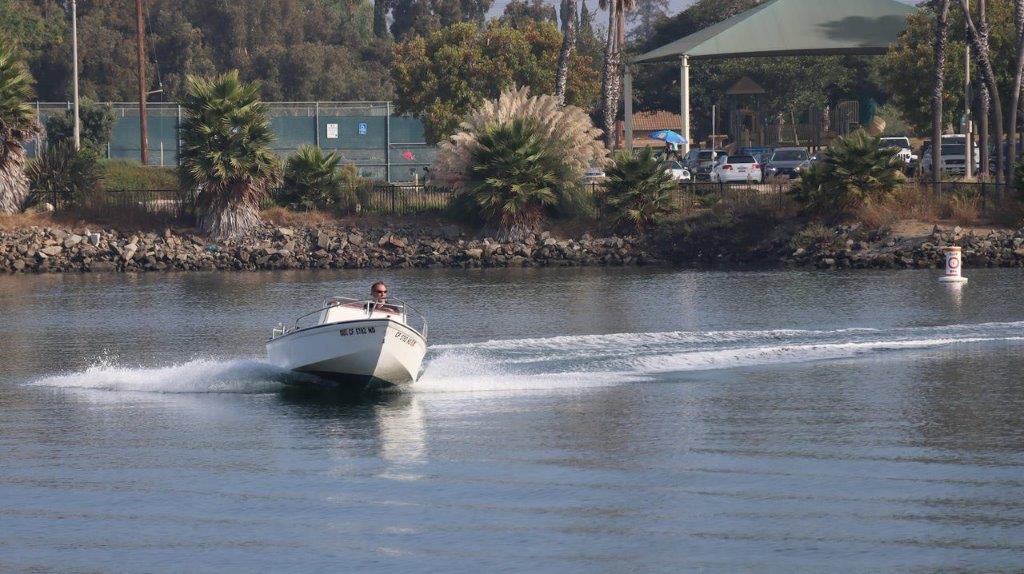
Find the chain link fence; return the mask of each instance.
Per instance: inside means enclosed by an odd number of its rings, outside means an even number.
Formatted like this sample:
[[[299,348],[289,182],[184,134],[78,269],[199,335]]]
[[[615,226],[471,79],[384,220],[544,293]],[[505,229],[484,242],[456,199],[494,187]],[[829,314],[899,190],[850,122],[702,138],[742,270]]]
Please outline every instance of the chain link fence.
[[[343,162],[356,165],[359,175],[372,180],[401,183],[422,181],[436,154],[436,147],[426,144],[422,122],[416,118],[392,115],[392,102],[267,102],[271,126],[276,136],[271,149],[280,156],[286,157],[303,145],[315,145],[340,155]],[[182,118],[182,109],[175,103],[152,102],[147,105],[149,164],[157,166],[178,166],[180,145],[178,131]],[[111,139],[105,151],[106,158],[139,160],[141,156],[139,111],[137,102],[114,102],[104,104],[112,107],[115,117]],[[35,106],[44,125],[47,118],[65,113],[72,108],[71,102],[37,102]],[[29,156],[34,157],[45,143],[45,134],[41,134],[28,145]]]

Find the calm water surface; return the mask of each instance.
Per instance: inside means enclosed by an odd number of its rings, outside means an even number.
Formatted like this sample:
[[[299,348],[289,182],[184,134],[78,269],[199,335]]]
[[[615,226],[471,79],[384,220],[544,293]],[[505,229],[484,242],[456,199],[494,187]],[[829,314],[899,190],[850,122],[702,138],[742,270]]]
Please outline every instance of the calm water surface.
[[[961,291],[936,284],[934,272],[838,273],[733,273],[576,269],[554,270],[170,274],[0,277],[0,571],[264,571],[561,572],[1023,570],[1024,566],[1024,272],[977,269]],[[281,373],[262,361],[264,340],[273,324],[299,315],[330,294],[363,294],[378,277],[390,281],[393,293],[430,312],[432,340],[424,375],[411,392],[359,401],[297,395],[283,389]]]

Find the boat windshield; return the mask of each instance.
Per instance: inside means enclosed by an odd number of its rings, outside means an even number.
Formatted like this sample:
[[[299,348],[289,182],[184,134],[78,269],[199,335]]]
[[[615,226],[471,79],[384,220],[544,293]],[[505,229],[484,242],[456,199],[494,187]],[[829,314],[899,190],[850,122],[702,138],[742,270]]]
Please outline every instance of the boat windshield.
[[[330,297],[323,300],[321,308],[309,312],[297,318],[292,326],[275,329],[271,338],[284,335],[297,330],[348,321],[389,320],[401,323],[418,331],[425,339],[427,335],[427,319],[423,314],[413,309],[405,302],[390,298],[386,303],[370,300],[345,297]]]

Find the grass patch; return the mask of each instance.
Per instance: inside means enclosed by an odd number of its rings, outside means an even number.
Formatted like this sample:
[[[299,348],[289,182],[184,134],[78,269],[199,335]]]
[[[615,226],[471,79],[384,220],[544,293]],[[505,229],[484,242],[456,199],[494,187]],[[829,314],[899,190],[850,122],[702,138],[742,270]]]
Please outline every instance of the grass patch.
[[[138,162],[126,160],[102,160],[100,164],[102,172],[103,188],[110,190],[134,189],[157,190],[177,190],[180,186],[177,167],[164,167],[144,166]]]

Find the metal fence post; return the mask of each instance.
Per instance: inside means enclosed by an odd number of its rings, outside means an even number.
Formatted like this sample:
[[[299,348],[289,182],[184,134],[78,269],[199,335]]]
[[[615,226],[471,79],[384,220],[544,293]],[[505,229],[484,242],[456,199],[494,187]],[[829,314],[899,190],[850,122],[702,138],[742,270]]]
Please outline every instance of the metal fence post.
[[[390,158],[390,148],[391,142],[390,127],[391,107],[391,103],[389,100],[386,104],[386,119],[385,142],[385,179],[389,184],[391,181]]]
[[[176,105],[176,124],[175,128],[176,140],[176,162],[179,167],[181,164],[181,120],[182,116],[181,111],[181,105]]]
[[[315,144],[318,148],[321,146],[320,137],[320,103],[318,100],[315,104],[315,139],[314,137]]]
[[[43,130],[39,130],[36,134],[36,142],[35,157],[39,157],[41,151],[42,143],[42,134]],[[38,100],[36,103],[36,118],[40,123],[44,123],[42,119],[41,112],[40,102]]]

